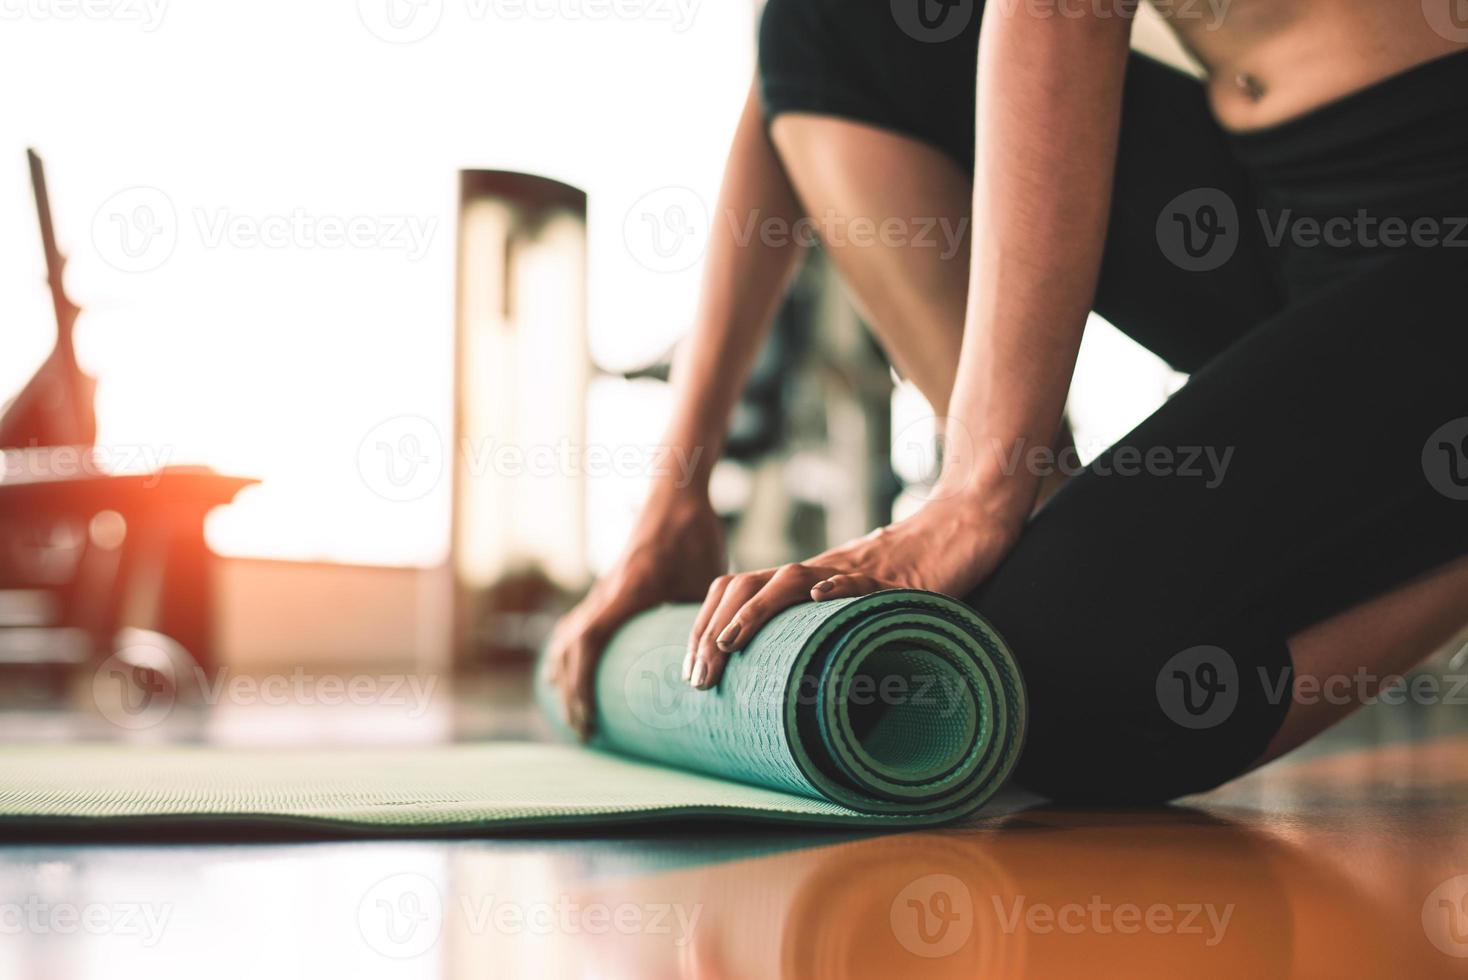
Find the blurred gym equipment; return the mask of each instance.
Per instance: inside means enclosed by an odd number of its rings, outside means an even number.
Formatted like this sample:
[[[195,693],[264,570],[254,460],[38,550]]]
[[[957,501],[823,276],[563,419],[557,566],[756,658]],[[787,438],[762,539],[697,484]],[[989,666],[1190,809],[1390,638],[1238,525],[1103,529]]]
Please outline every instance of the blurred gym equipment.
[[[80,308],[65,295],[63,279],[64,262],[56,243],[43,164],[34,150],[26,151],[38,215],[57,330],[54,349],[0,417],[0,447],[92,446],[96,438],[96,421],[94,407],[95,383],[77,364],[73,342],[74,327]]]
[[[151,671],[150,662],[191,657],[204,671],[214,667],[210,584],[212,557],[203,538],[204,518],[212,508],[229,502],[251,479],[222,476],[202,467],[167,467],[148,473],[110,473],[96,448],[95,381],[82,370],[75,357],[74,330],[80,309],[64,292],[65,259],[57,245],[42,160],[32,149],[28,156],[57,328],[55,348],[0,416],[0,636],[0,667],[8,681],[0,687],[9,697],[54,699],[75,676],[118,652],[125,635],[139,674]],[[124,633],[126,626],[148,629],[170,647],[153,658],[137,654],[136,634]],[[174,664],[174,677],[191,674]]]
[[[507,171],[465,170],[460,175],[452,548],[451,562],[455,580],[455,651],[461,663],[482,664],[531,656],[570,594],[586,585],[586,475],[581,465],[564,465],[565,453],[586,444],[586,390],[592,374],[586,323],[586,194],[554,179]]]

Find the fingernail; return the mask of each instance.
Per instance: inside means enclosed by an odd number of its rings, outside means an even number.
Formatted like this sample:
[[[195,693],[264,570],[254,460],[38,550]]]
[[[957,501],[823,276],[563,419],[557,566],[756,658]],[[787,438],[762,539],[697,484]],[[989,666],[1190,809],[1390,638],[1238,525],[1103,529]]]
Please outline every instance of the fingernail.
[[[683,661],[681,673],[682,679],[686,682],[690,682],[694,663],[694,653],[691,649],[686,655]]]
[[[813,587],[813,591],[818,592],[824,592],[829,590],[832,588],[832,584],[830,580],[825,580],[818,583]]]
[[[708,672],[707,662],[703,661],[699,661],[692,672],[691,683],[693,687],[698,688],[702,687],[706,679]]]
[[[716,641],[717,645],[722,649],[728,651],[739,636],[741,629],[741,625],[737,622],[731,622],[719,636]]]

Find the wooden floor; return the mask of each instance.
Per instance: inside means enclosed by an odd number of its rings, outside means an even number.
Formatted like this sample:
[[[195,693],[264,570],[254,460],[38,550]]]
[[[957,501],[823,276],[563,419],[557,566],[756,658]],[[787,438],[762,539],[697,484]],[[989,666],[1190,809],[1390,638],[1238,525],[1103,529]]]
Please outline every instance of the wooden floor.
[[[659,978],[986,977],[1468,978],[1468,735],[1365,723],[1185,806],[1133,812],[1066,811],[1017,805],[967,829],[867,838],[795,836],[722,828],[586,839],[160,846],[0,846],[0,978],[30,978],[543,977]]]

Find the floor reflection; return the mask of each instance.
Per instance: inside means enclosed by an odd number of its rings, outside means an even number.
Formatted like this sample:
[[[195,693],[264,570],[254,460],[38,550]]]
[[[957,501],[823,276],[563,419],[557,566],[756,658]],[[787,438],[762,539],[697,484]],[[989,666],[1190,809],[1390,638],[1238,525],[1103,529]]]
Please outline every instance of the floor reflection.
[[[1296,975],[1296,946],[1329,945],[1332,959],[1376,977],[1396,974],[1401,966],[1400,919],[1361,891],[1344,886],[1328,865],[1245,824],[1190,811],[1113,816],[1038,811],[1012,818],[996,828],[893,836],[744,861],[589,884],[565,893],[577,909],[671,909],[682,914],[665,933],[604,931],[568,944],[563,929],[513,944],[460,923],[446,935],[458,976],[487,975],[548,962],[565,975],[702,978],[755,977],[947,977],[1174,976],[1281,977]],[[495,892],[492,867],[469,859],[459,866],[461,889],[471,895]],[[1350,976],[1317,959],[1322,976]],[[687,934],[676,923],[697,921]]]
[[[862,838],[698,831],[576,839],[164,847],[115,845],[9,847],[0,852],[0,976],[272,977],[308,976],[702,978],[1175,976],[1468,977],[1468,738],[1459,737],[1377,748],[1279,764],[1185,808],[1124,812],[1023,809],[966,829]]]

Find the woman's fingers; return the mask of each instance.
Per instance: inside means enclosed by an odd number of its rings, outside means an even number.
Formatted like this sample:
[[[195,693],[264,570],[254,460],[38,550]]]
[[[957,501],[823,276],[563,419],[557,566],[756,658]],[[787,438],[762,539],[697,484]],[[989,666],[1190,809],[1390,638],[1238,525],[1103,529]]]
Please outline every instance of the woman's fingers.
[[[712,688],[719,682],[730,655],[744,648],[757,632],[781,611],[802,602],[862,595],[881,590],[887,587],[869,575],[840,573],[834,569],[803,564],[791,564],[772,570],[721,577],[712,584],[696,617],[683,667],[683,679],[699,690]]]
[[[725,592],[736,576],[730,575],[720,575],[711,583],[690,632],[687,651],[682,666],[682,676],[685,682],[690,682],[694,671],[700,642]]]
[[[810,598],[815,601],[819,601],[865,595],[883,590],[886,586],[870,576],[862,574],[837,574],[823,579],[815,584],[810,591]]]
[[[759,588],[751,589],[741,588],[737,602],[723,601],[708,627],[715,639],[710,659],[711,669],[695,687],[710,687],[717,683],[729,654],[742,649],[763,626],[780,611],[807,600],[810,585],[830,572],[798,564],[784,566],[772,573],[761,573],[763,579],[755,581]]]
[[[573,612],[557,629],[553,636],[546,666],[546,678],[557,691],[563,719],[575,735],[582,740],[589,738],[594,729],[594,699],[595,669],[607,638],[620,620],[614,610],[604,609],[591,614],[582,609]]]
[[[730,652],[719,646],[718,639],[727,630],[731,620],[745,602],[756,596],[774,574],[771,570],[736,575],[722,595],[700,634],[692,669],[687,682],[697,688],[710,688],[719,682]]]
[[[743,605],[761,590],[772,574],[766,571],[734,576],[721,597],[698,640],[695,662],[689,680],[693,687],[703,689],[713,687],[722,675],[729,651],[720,646],[717,640]]]
[[[578,738],[583,738],[582,728],[585,724],[585,711],[578,705],[579,695],[579,674],[584,668],[578,640],[571,640],[559,651],[553,663],[553,668],[563,720]]]
[[[584,742],[589,736],[591,709],[589,703],[589,697],[581,680],[589,674],[584,645],[578,641],[573,646],[567,659],[567,674],[563,684],[563,698],[566,721],[575,735]]]
[[[567,699],[567,689],[569,678],[567,661],[569,657],[571,636],[563,625],[557,628],[551,639],[542,669],[545,680],[557,693],[563,716],[569,726],[569,703]]]

